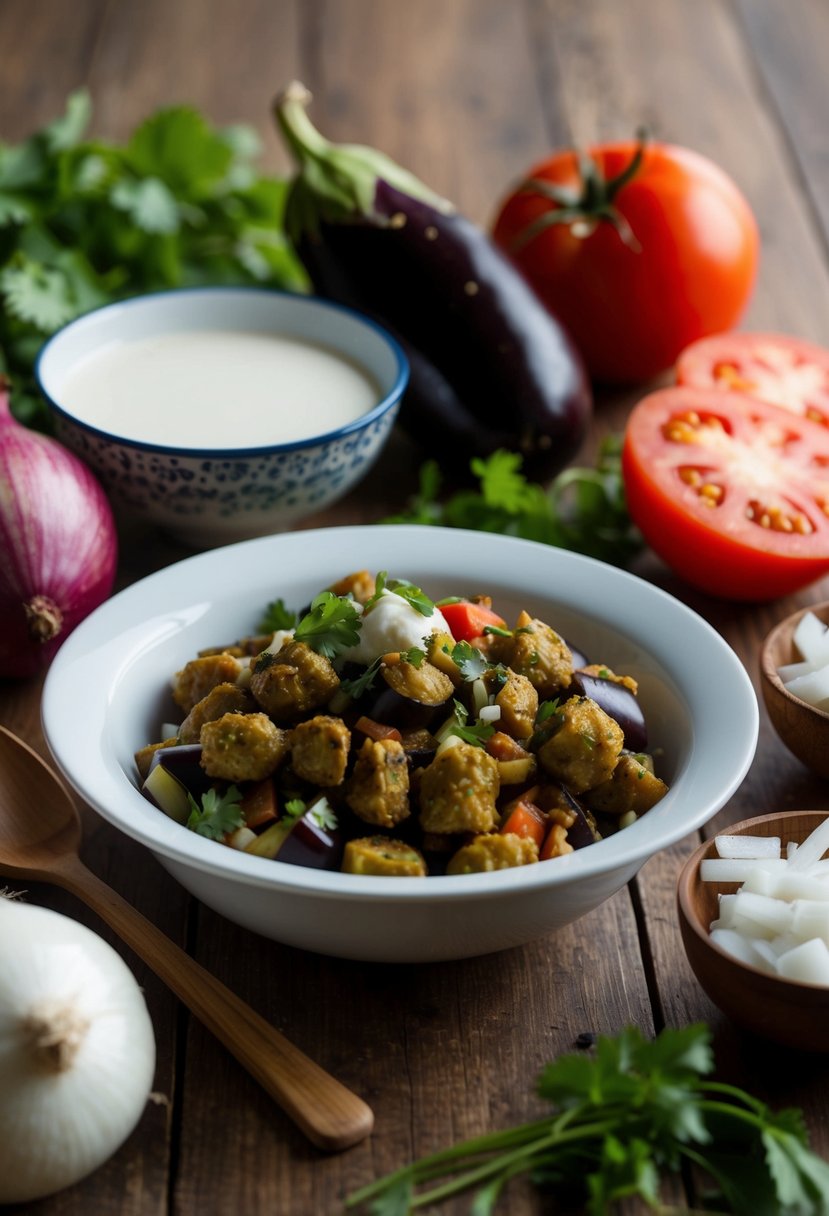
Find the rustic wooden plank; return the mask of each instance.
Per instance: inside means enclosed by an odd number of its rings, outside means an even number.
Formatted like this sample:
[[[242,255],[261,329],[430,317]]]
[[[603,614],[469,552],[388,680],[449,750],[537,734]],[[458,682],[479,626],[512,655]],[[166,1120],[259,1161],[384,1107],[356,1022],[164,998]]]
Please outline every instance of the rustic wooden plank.
[[[352,0],[347,4],[318,1],[319,20],[308,35],[317,38],[310,58],[308,85],[316,96],[312,118],[331,139],[375,145],[400,162],[478,222],[485,223],[500,196],[545,139],[545,121],[539,111],[532,57],[522,5],[497,3],[492,0],[420,0],[415,4],[389,5],[382,0]]]
[[[109,5],[109,0],[88,0],[84,4],[68,6],[60,0],[42,0],[36,7],[24,0],[5,0],[0,7],[0,45],[4,49],[2,80],[0,84],[0,141],[16,142],[57,117],[62,111],[67,95],[84,82],[95,51],[100,24]]]
[[[649,998],[638,956],[637,930],[626,890],[578,923],[521,949],[454,963],[399,967],[348,962],[311,955],[252,936],[201,909],[198,959],[298,1044],[374,1106],[377,1128],[369,1141],[337,1157],[318,1155],[270,1102],[197,1027],[189,1039],[184,1085],[183,1132],[176,1202],[181,1211],[226,1210],[234,1200],[241,1210],[275,1210],[286,1216],[336,1210],[338,1197],[416,1156],[482,1132],[539,1116],[544,1110],[534,1094],[534,1081],[545,1062],[573,1048],[581,1031],[611,1033],[630,1022],[651,1029]],[[545,1209],[538,1196],[522,1193],[522,1204],[509,1210],[535,1215]],[[466,1211],[461,1202],[447,1207],[447,1213]]]
[[[747,42],[754,53],[761,87],[767,91],[767,102],[788,137],[789,162],[785,171],[806,193],[825,240],[829,235],[829,166],[826,155],[825,115],[829,106],[829,84],[826,73],[825,49],[829,42],[829,8],[820,0],[793,0],[783,7],[772,0],[734,0]],[[817,338],[829,343],[829,315],[825,311],[818,319]]]

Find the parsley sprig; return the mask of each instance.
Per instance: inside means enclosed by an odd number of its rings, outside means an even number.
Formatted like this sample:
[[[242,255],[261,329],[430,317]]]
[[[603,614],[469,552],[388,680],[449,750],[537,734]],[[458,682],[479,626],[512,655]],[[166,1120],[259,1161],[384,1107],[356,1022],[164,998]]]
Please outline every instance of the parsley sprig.
[[[371,1216],[404,1216],[421,1207],[431,1210],[442,1201],[463,1192],[475,1191],[474,1216],[492,1214],[506,1183],[516,1175],[529,1174],[538,1186],[575,1195],[587,1216],[606,1216],[617,1202],[637,1197],[657,1209],[661,1178],[691,1165],[718,1188],[717,1196],[706,1195],[707,1206],[747,1216],[764,1212],[772,1216],[825,1216],[829,1211],[829,1165],[810,1151],[801,1113],[793,1109],[776,1112],[743,1090],[707,1079],[713,1068],[709,1029],[700,1025],[665,1030],[649,1041],[633,1026],[615,1036],[599,1037],[594,1056],[581,1053],[565,1055],[546,1067],[538,1080],[538,1092],[553,1108],[547,1117],[515,1128],[484,1135],[430,1155],[349,1195],[346,1207],[362,1207],[371,1200]]]
[[[365,602],[364,611],[367,612],[376,604],[386,591],[393,592],[405,600],[421,615],[428,617],[434,614],[435,604],[421,589],[408,580],[402,579],[389,578],[387,571],[379,571],[375,578],[375,593]]]
[[[244,816],[240,805],[242,794],[235,785],[231,785],[224,794],[219,794],[217,790],[212,788],[203,794],[200,806],[191,794],[187,794],[190,810],[186,826],[198,834],[213,840],[221,840],[224,836],[244,825]]]
[[[261,143],[254,129],[240,125],[215,129],[196,109],[182,106],[155,111],[121,144],[87,137],[93,109],[88,93],[80,90],[69,97],[64,114],[19,144],[0,144],[0,369],[13,377],[13,410],[22,421],[44,423],[47,416],[31,382],[34,359],[46,336],[89,309],[132,295],[183,286],[230,283],[262,284],[302,290],[308,281],[285,235],[281,217],[288,183],[256,172]]]
[[[595,467],[571,467],[559,474],[547,488],[528,481],[521,472],[521,456],[501,449],[485,459],[473,459],[470,466],[480,485],[474,490],[462,490],[441,501],[442,480],[437,462],[429,461],[421,467],[419,489],[403,512],[386,519],[385,523],[413,523],[469,529],[520,537],[593,556],[621,567],[629,564],[644,545],[626,510],[621,469],[621,436],[609,436],[601,446]]]
[[[309,611],[298,623],[294,632],[294,640],[305,644],[325,657],[331,659],[357,643],[359,639],[361,619],[352,599],[344,596],[338,596],[329,591],[323,591],[314,598]]]
[[[297,624],[297,612],[288,609],[283,599],[277,598],[269,603],[257,627],[258,632],[263,634],[283,630],[292,630]]]

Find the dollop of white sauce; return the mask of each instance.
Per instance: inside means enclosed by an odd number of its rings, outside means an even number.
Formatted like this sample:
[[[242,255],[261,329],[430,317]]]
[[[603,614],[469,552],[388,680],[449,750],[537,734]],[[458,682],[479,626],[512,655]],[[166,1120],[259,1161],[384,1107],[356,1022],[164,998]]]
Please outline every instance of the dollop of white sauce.
[[[436,632],[451,633],[443,615],[437,607],[429,617],[424,616],[415,609],[401,596],[385,588],[379,598],[363,616],[359,643],[341,654],[340,659],[368,665],[380,656],[389,652],[404,651],[414,647],[421,647]]]

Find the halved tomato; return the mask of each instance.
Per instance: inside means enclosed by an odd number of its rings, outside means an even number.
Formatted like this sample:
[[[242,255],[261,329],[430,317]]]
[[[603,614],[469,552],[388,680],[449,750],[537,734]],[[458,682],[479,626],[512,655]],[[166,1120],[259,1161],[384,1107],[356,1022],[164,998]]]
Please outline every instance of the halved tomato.
[[[793,592],[829,571],[829,429],[745,395],[678,386],[655,392],[642,399],[629,416],[623,451],[623,475],[629,513],[651,547],[681,578],[713,595],[736,600],[768,600]]]
[[[701,339],[687,347],[677,359],[677,383],[702,388],[713,388],[742,392],[829,427],[829,349],[784,334],[741,332],[728,332]]]

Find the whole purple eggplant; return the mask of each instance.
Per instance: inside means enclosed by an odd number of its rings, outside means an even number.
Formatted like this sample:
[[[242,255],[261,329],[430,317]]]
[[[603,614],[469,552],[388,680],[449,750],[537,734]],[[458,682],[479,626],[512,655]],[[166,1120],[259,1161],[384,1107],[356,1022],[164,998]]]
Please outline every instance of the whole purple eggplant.
[[[571,461],[581,445],[591,414],[591,393],[581,360],[566,334],[488,235],[388,157],[370,148],[329,143],[312,125],[305,110],[310,97],[303,85],[293,84],[277,100],[275,112],[281,131],[299,166],[286,203],[286,226],[316,290],[320,294],[370,314],[397,337],[409,357],[411,375],[400,422],[443,466],[466,467],[471,456],[487,456],[499,447],[520,452],[528,475],[549,478]]]

